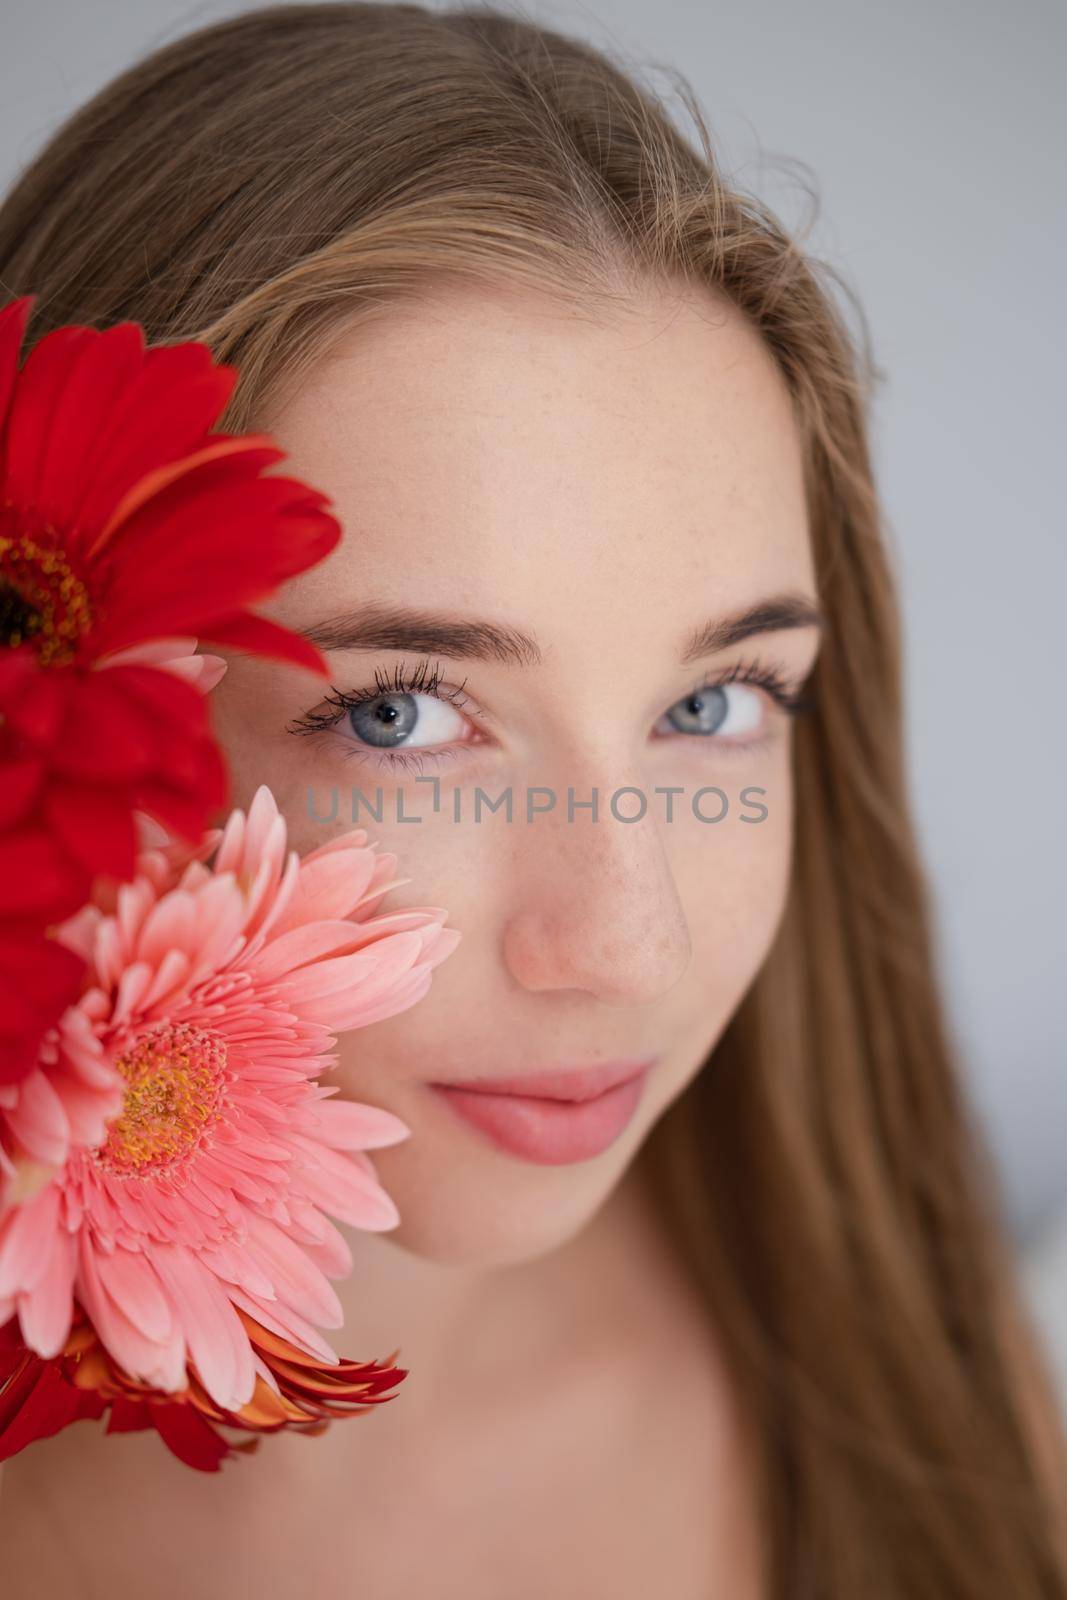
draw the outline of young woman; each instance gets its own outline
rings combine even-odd
[[[113,82],[54,136],[0,208],[0,279],[7,294],[36,293],[30,341],[57,324],[138,320],[153,342],[200,338],[243,375],[223,426],[273,432],[293,472],[330,494],[346,535],[337,552],[286,590],[273,612],[326,650],[332,681],[235,654],[213,700],[240,804],[268,782],[302,849],[361,821],[409,879],[388,905],[439,903],[465,937],[422,1004],[357,1036],[338,1068],[344,1093],[401,1115],[412,1137],[374,1156],[402,1220],[392,1233],[353,1235],[344,1350],[365,1359],[396,1350],[409,1373],[394,1403],[311,1442],[282,1435],[216,1478],[189,1473],[151,1438],[75,1427],[5,1466],[0,1501],[5,1593],[284,1594],[486,1600],[644,1600],[1050,1600],[1067,1595],[1063,1440],[1041,1352],[1022,1312],[994,1172],[947,1045],[903,777],[898,618],[866,440],[870,368],[823,278],[762,207],[725,184],[696,105],[697,150],[647,91],[587,46],[494,10],[360,4],[269,7],[202,30],[164,48]]]

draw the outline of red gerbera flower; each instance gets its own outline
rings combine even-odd
[[[175,635],[191,635],[324,670],[321,655],[305,639],[246,609],[328,554],[341,536],[325,495],[292,478],[262,474],[285,453],[266,436],[211,433],[237,382],[237,369],[216,364],[208,348],[197,342],[146,348],[141,326],[131,321],[103,330],[68,325],[42,336],[19,369],[20,350],[33,297],[28,294],[0,309],[0,756],[9,793],[0,844],[0,914],[28,914],[26,874],[17,870],[22,850],[31,852],[35,877],[48,864],[42,913],[53,919],[86,898],[75,867],[129,877],[136,857],[132,812],[138,808],[192,839],[226,800],[224,770],[208,728],[203,697],[192,685],[156,666],[109,659],[140,644]],[[34,817],[75,863],[68,880],[48,861]]]
[[[138,810],[193,841],[227,800],[226,771],[211,732],[203,695],[192,682],[154,662],[145,647],[173,636],[195,636],[324,671],[321,655],[305,639],[246,609],[330,552],[341,535],[324,495],[293,478],[262,475],[285,454],[267,436],[211,433],[237,382],[237,369],[216,364],[208,348],[197,342],[146,348],[142,327],[130,321],[102,330],[70,325],[45,334],[18,365],[33,295],[0,307],[0,936],[60,921],[86,901],[96,874],[132,877],[137,844],[134,814]],[[54,1019],[66,976],[56,971],[24,999],[33,1013],[0,1040],[0,1081],[31,1069],[33,1042]]]
[[[41,664],[87,664],[142,641],[187,633],[322,669],[321,656],[305,640],[245,610],[332,550],[341,533],[323,494],[292,478],[259,476],[263,468],[283,458],[283,451],[267,436],[213,434],[209,430],[228,402],[237,380],[237,369],[216,364],[208,348],[197,342],[145,349],[142,327],[129,321],[103,331],[77,326],[59,328],[39,339],[19,371],[18,357],[33,297],[28,294],[0,309],[0,481],[7,643],[28,641]]]

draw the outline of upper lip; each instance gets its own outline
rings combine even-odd
[[[521,1075],[505,1077],[485,1076],[462,1080],[453,1080],[437,1085],[493,1094],[519,1095],[576,1102],[591,1099],[633,1078],[653,1064],[653,1058],[637,1058],[600,1063],[590,1066],[553,1066]]]

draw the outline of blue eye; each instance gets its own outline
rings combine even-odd
[[[702,686],[677,702],[665,714],[665,719],[674,731],[701,736],[719,735],[725,737],[734,737],[759,729],[762,717],[761,697],[758,690],[748,685],[737,682]]]
[[[337,725],[338,732],[376,749],[414,748],[460,741],[465,737],[465,719],[457,710],[434,694],[390,691],[350,705]]]
[[[396,668],[391,682],[381,669],[375,671],[375,685],[349,692],[331,689],[322,706],[289,724],[295,733],[329,733],[347,747],[346,754],[377,753],[381,763],[399,770],[419,770],[425,761],[437,764],[466,753],[478,743],[475,722],[485,717],[466,697],[462,688],[440,683],[438,668],[422,662],[410,675],[402,665]],[[730,742],[761,731],[766,713],[765,697],[790,715],[806,707],[778,669],[754,665],[736,667],[719,680],[701,683],[667,709],[654,729],[670,737],[679,733]]]
[[[331,689],[323,705],[290,723],[290,731],[298,733],[328,733],[347,747],[345,754],[370,756],[376,753],[381,764],[399,769],[421,770],[423,762],[439,763],[472,743],[473,725],[469,719],[480,715],[460,689],[440,684],[438,671],[426,662],[409,674],[403,666],[397,666],[391,682],[381,669],[375,671],[375,686],[350,692]],[[451,747],[442,751],[426,747],[443,745]]]

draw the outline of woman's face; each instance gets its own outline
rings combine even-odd
[[[402,1220],[388,1238],[427,1259],[494,1265],[534,1258],[572,1237],[607,1198],[658,1119],[700,1069],[762,963],[780,920],[791,862],[791,717],[782,700],[798,692],[814,661],[818,635],[800,448],[786,390],[766,349],[741,316],[703,291],[681,288],[672,297],[652,289],[624,315],[584,320],[529,292],[452,290],[345,333],[300,393],[263,420],[289,458],[277,468],[328,493],[345,536],[328,560],[289,585],[268,612],[325,644],[332,690],[305,670],[235,655],[212,700],[239,805],[268,783],[302,852],[358,824],[397,858],[398,887],[378,907],[441,906],[463,937],[412,1010],[341,1037],[341,1093],[398,1114],[411,1137],[372,1156]],[[536,1156],[501,1146],[432,1085],[623,1060],[651,1060],[629,1120],[601,1149],[567,1142],[575,1114]]]

